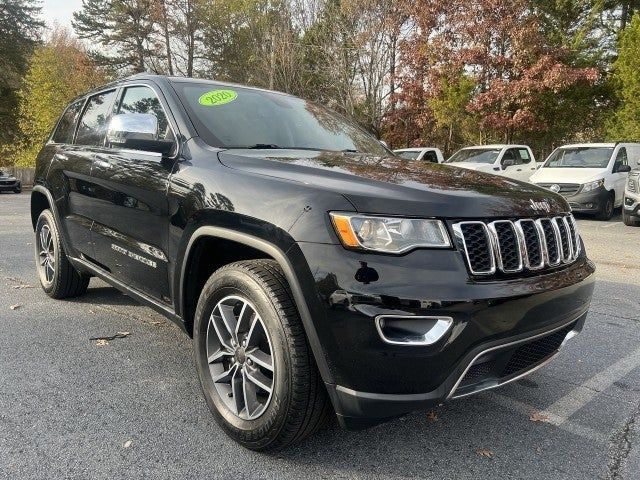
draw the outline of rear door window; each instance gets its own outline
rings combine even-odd
[[[115,90],[102,93],[90,98],[80,120],[76,140],[76,144],[80,145],[95,146],[103,146],[108,121],[110,117],[111,110],[115,97]]]
[[[80,100],[70,105],[63,114],[59,121],[55,131],[52,137],[52,141],[56,143],[69,144],[73,142],[73,138],[78,117],[82,107],[84,100]]]

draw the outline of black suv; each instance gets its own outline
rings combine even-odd
[[[0,192],[6,191],[10,191],[18,194],[21,193],[22,189],[21,181],[15,178],[15,177],[0,170]]]
[[[38,157],[31,207],[39,276],[44,290],[53,298],[75,297],[86,291],[91,276],[96,276],[169,317],[193,337],[196,363],[205,398],[219,425],[240,444],[255,450],[283,447],[312,433],[335,413],[341,425],[355,430],[416,410],[513,381],[545,364],[584,325],[594,286],[594,265],[587,258],[567,202],[560,196],[526,183],[445,165],[402,160],[352,122],[316,104],[280,93],[204,80],[141,75],[107,85],[71,102]]]

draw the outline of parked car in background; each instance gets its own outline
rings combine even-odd
[[[624,224],[630,226],[640,226],[640,164],[638,167],[629,173],[625,189],[622,214]]]
[[[13,176],[6,173],[0,170],[0,192],[7,191],[17,193],[21,193],[21,181],[17,179]]]
[[[490,145],[466,147],[457,151],[448,159],[444,162],[460,167],[483,172],[495,174],[527,182],[538,167],[531,149],[525,145],[501,145]]]
[[[592,214],[601,220],[608,220],[613,216],[614,208],[622,205],[627,177],[632,165],[637,165],[640,154],[640,143],[585,143],[566,145],[558,148],[552,152],[543,165],[531,178],[531,182],[565,196],[573,211]]]
[[[412,160],[427,161],[433,163],[444,163],[444,157],[440,149],[435,147],[418,147],[416,148],[407,148],[394,150],[394,153],[401,158],[408,160]]]

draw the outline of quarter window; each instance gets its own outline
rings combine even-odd
[[[92,146],[103,146],[107,125],[115,95],[115,91],[111,91],[94,96],[90,98],[81,118],[76,139],[76,144]]]
[[[167,119],[166,115],[156,94],[151,88],[143,86],[127,87],[118,108],[118,114],[134,113],[132,114],[152,114],[158,119],[158,140],[174,140],[173,133]]]
[[[70,105],[63,114],[52,137],[53,142],[58,143],[72,143],[76,124],[79,114],[83,104],[83,99]]]

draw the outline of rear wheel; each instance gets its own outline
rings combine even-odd
[[[212,275],[203,288],[196,311],[194,327],[194,354],[200,380],[205,397],[215,419],[228,435],[245,447],[255,450],[268,450],[282,448],[313,433],[324,424],[331,410],[330,403],[309,347],[303,327],[285,278],[277,263],[269,260],[254,260],[234,263],[221,268]]]
[[[64,251],[58,230],[50,210],[45,210],[39,215],[36,225],[35,255],[38,274],[43,290],[52,298],[61,299],[79,296],[86,292],[89,283],[90,277],[77,271],[68,259]]]
[[[623,207],[622,213],[623,223],[628,226],[636,226],[634,227],[640,226],[640,218],[635,216],[630,215]]]
[[[596,219],[607,221],[611,219],[613,215],[614,211],[614,203],[615,199],[613,193],[611,193],[601,207],[600,211],[596,215]]]

